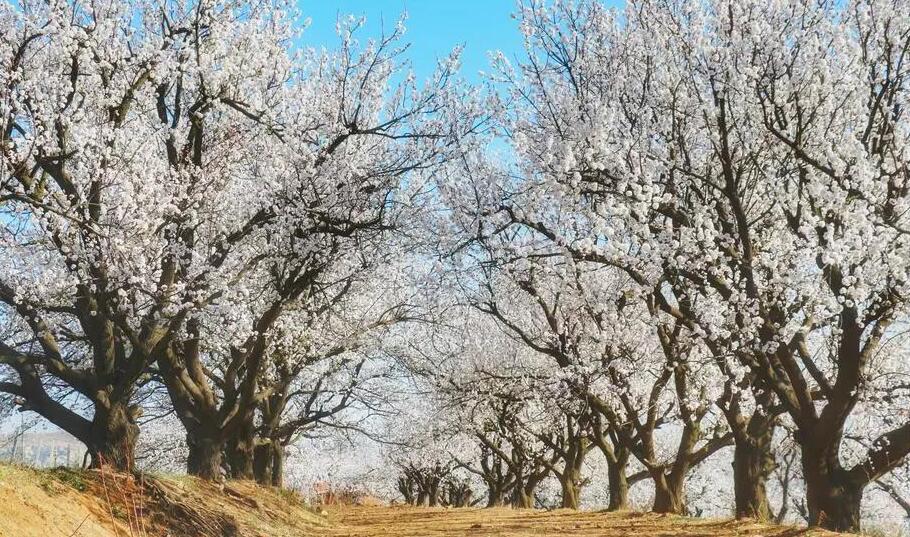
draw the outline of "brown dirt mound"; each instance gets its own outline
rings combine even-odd
[[[222,486],[186,477],[135,477],[100,471],[76,471],[65,469],[43,471],[11,466],[0,466],[0,537],[303,537],[322,533],[319,529],[327,525],[324,519],[310,511],[297,495],[290,492],[263,488],[249,482],[231,482]]]

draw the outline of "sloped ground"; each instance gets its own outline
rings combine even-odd
[[[187,477],[160,477],[140,479],[98,471],[47,470],[41,471],[20,467],[0,465],[0,537],[461,537],[696,537],[748,536],[753,537],[826,537],[832,533],[738,521],[697,519],[638,513],[611,513],[493,509],[435,509],[374,506],[329,508],[327,518],[314,513],[293,493],[265,489],[248,482],[231,482],[222,487]]]
[[[106,472],[91,471],[81,472],[63,469],[41,471],[19,467],[0,465],[0,537],[302,537],[325,534],[326,520],[310,511],[295,494],[265,489],[247,482],[232,482],[222,487],[187,477],[158,477],[139,480]]]
[[[822,537],[837,535],[829,532],[762,524],[746,521],[698,519],[642,513],[614,513],[578,512],[565,510],[545,511],[501,509],[422,509],[398,507],[347,507],[330,509],[328,518],[331,524],[328,534],[332,537],[526,537],[536,536],[559,537],[704,537],[748,536],[753,537]]]

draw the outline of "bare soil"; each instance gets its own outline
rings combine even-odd
[[[0,537],[303,537],[323,535],[327,521],[307,507],[301,498],[292,492],[263,488],[249,482],[234,482],[218,485],[183,476],[137,478],[100,471],[78,471],[66,469],[40,470],[0,464]]]
[[[139,478],[96,471],[40,470],[0,464],[0,537],[488,537],[716,537],[739,536],[764,537],[823,537],[835,534],[802,528],[777,526],[748,521],[699,519],[641,513],[614,513],[496,509],[436,509],[377,505],[335,506],[312,510],[294,493],[263,488],[248,482],[230,482],[221,486],[186,477]]]
[[[504,509],[436,509],[401,507],[335,507],[328,511],[329,526],[328,533],[331,537],[526,537],[536,536],[557,537],[714,537],[741,536],[764,537],[820,537],[837,535],[830,532],[764,524],[751,521],[700,519],[644,513],[619,513],[581,512],[565,510],[545,511]]]

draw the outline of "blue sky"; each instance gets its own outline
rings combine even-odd
[[[476,79],[477,72],[488,68],[487,50],[502,50],[512,58],[523,49],[522,38],[517,27],[517,21],[511,17],[515,10],[515,0],[298,0],[303,16],[313,19],[310,28],[303,34],[303,45],[334,47],[339,42],[335,33],[336,17],[340,14],[365,16],[367,20],[364,36],[377,36],[382,23],[387,28],[392,28],[403,11],[408,12],[406,42],[412,43],[408,55],[419,78],[423,78],[431,73],[438,59],[445,56],[457,45],[464,44],[465,50],[462,59],[462,74],[470,79]]]

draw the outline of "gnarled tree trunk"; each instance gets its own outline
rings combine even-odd
[[[218,430],[213,427],[204,427],[200,426],[192,430],[187,429],[187,445],[188,449],[187,468],[187,473],[208,480],[218,480],[222,478],[222,466],[225,443]]]
[[[254,448],[253,467],[255,480],[261,485],[272,485],[273,464],[272,441],[260,441]]]
[[[626,473],[627,469],[629,455],[627,449],[617,450],[617,457],[613,460],[608,459],[607,463],[608,467],[608,484],[610,497],[608,507],[608,511],[628,510],[629,492],[629,485]]]
[[[438,506],[439,502],[439,482],[436,478],[431,478],[427,484],[428,504],[429,507],[434,507]]]
[[[516,486],[513,491],[512,505],[514,508],[529,509],[534,507],[534,501],[533,490],[528,491],[524,485],[520,486]]]
[[[760,389],[756,395],[756,407],[748,417],[744,413],[741,406],[740,394],[732,389],[732,380],[725,387],[724,396],[719,404],[723,411],[731,431],[734,445],[733,473],[734,483],[735,517],[740,518],[753,518],[761,520],[769,520],[773,517],[767,497],[766,483],[776,466],[772,443],[778,420],[776,415],[769,411],[774,402],[773,391]]]
[[[255,479],[260,485],[279,487],[283,487],[283,481],[285,454],[283,444],[277,439],[265,439],[259,438],[254,447],[253,467],[253,471]]]
[[[230,471],[230,478],[237,479],[251,480],[255,478],[255,467],[254,463],[255,449],[255,438],[252,423],[249,423],[240,428],[240,430],[227,441],[225,454],[227,463]]]
[[[866,482],[858,481],[842,468],[836,455],[838,449],[823,445],[818,439],[804,439],[802,449],[802,461],[806,490],[807,507],[810,526],[818,526],[829,530],[841,532],[858,532],[860,528],[860,508]]]
[[[735,513],[737,518],[755,518],[761,520],[770,520],[772,516],[767,496],[766,483],[768,478],[775,468],[775,463],[772,448],[773,427],[769,427],[766,431],[758,435],[748,435],[744,438],[736,438],[734,448],[733,472],[734,476]]]
[[[513,489],[513,507],[531,509],[536,506],[535,492],[541,481],[546,477],[547,473],[539,472],[535,472],[522,481],[517,480]]]
[[[847,480],[827,477],[823,478],[814,478],[806,480],[809,521],[811,526],[819,526],[836,532],[857,532],[860,528],[860,510],[864,487]]]
[[[580,493],[577,479],[573,471],[565,471],[559,479],[561,490],[561,507],[564,508],[577,510],[579,506],[579,499]]]
[[[86,445],[91,458],[91,467],[98,468],[103,466],[111,468],[117,471],[129,472],[133,470],[135,459],[135,447],[140,431],[136,421],[139,415],[138,409],[129,405],[128,400],[115,402],[105,401],[95,403],[95,411],[88,433],[88,438],[81,439]]]
[[[585,450],[581,443],[579,442],[569,450],[569,455],[565,461],[565,466],[562,472],[557,473],[557,477],[559,481],[561,489],[561,507],[569,509],[579,509],[581,481],[581,469],[585,454]]]
[[[504,505],[504,491],[499,483],[487,483],[488,490],[486,507],[490,508]]]
[[[417,496],[416,505],[422,507],[427,505],[429,497],[428,492],[422,487],[420,487]]]
[[[682,515],[686,514],[687,510],[684,486],[684,479],[677,479],[660,471],[660,474],[654,476],[655,492],[655,496],[652,511],[656,513],[677,514]]]

